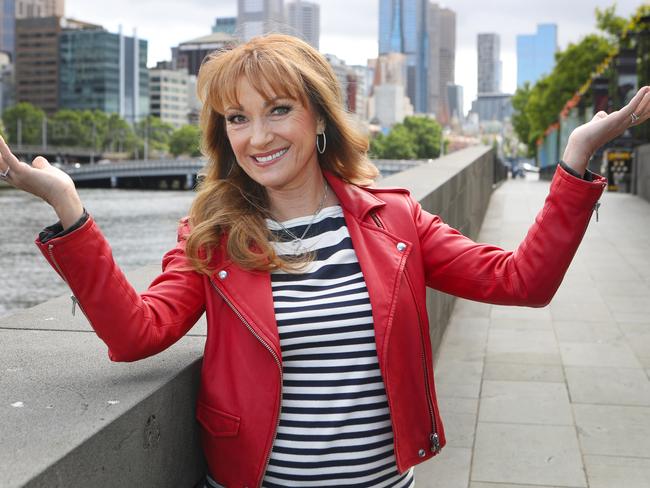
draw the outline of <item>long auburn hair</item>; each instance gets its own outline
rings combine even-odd
[[[186,243],[186,254],[192,267],[199,272],[210,274],[214,271],[213,259],[215,252],[225,251],[227,257],[244,269],[267,270],[283,269],[289,271],[297,269],[295,262],[279,257],[270,243],[270,233],[265,222],[268,203],[265,188],[249,177],[238,165],[226,133],[225,107],[238,105],[238,83],[243,77],[268,101],[278,96],[290,98],[312,106],[315,112],[324,119],[327,144],[325,154],[317,154],[320,166],[350,183],[362,186],[370,185],[378,175],[378,170],[367,157],[368,139],[358,128],[344,108],[338,81],[327,60],[317,51],[302,40],[288,35],[273,34],[254,38],[229,50],[218,51],[210,55],[201,66],[197,82],[198,95],[203,104],[200,120],[202,132],[202,151],[208,160],[207,173],[198,186],[198,192],[190,210],[190,231]]]

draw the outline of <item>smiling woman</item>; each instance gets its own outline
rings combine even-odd
[[[626,107],[609,115],[602,112],[572,133],[541,212],[515,252],[472,241],[422,209],[404,188],[377,188],[372,184],[378,172],[367,158],[368,141],[348,119],[335,75],[326,60],[305,42],[289,36],[268,34],[212,56],[202,65],[197,87],[204,103],[201,116],[203,149],[210,163],[188,217],[180,222],[177,245],[163,257],[163,271],[144,293],[137,293],[114,262],[110,246],[93,218],[86,213],[71,179],[39,156],[30,164],[19,162],[0,139],[0,170],[9,184],[37,195],[54,207],[61,221],[40,233],[36,245],[69,286],[97,334],[108,346],[112,361],[132,361],[156,354],[180,339],[205,311],[208,327],[196,412],[209,471],[205,486],[277,488],[286,486],[413,487],[413,467],[439,453],[446,441],[435,392],[426,295],[427,286],[455,296],[502,305],[545,306],[553,297],[579,245],[606,181],[586,170],[587,161],[598,147],[650,116],[650,89],[643,87]]]

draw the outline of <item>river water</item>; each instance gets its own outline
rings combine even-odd
[[[86,189],[80,189],[79,192],[86,208],[91,213],[110,242],[116,262],[125,270],[160,262],[164,253],[175,245],[178,220],[187,214],[194,196],[194,192]],[[0,318],[18,310],[30,307],[67,292],[68,288],[42,256],[32,241],[44,227],[56,222],[57,218],[48,205],[31,196],[13,189],[0,188]]]

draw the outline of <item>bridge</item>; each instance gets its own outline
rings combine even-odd
[[[204,158],[185,159],[129,160],[117,162],[104,162],[97,164],[86,164],[60,165],[60,168],[70,175],[77,186],[82,187],[139,188],[174,189],[190,189],[194,187],[199,176],[204,173],[207,162]],[[375,160],[373,161],[385,177],[425,163],[427,160]]]

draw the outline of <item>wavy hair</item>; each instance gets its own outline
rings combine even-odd
[[[358,128],[344,108],[338,80],[326,59],[317,51],[302,40],[288,35],[273,34],[258,37],[230,49],[212,53],[203,63],[198,74],[197,89],[199,97],[203,104],[200,120],[202,132],[202,151],[208,160],[207,173],[198,186],[198,192],[190,210],[190,231],[186,243],[186,254],[192,267],[199,272],[210,274],[214,271],[213,259],[216,252],[225,251],[227,257],[244,269],[267,270],[283,269],[289,271],[297,269],[297,262],[278,257],[270,243],[270,233],[264,220],[267,215],[268,202],[265,188],[253,180],[239,167],[226,133],[225,107],[238,104],[238,82],[244,77],[267,102],[278,96],[290,98],[312,106],[316,114],[324,118],[327,141],[326,153],[317,155],[320,166],[348,182],[360,186],[370,185],[378,175],[378,170],[367,157],[368,139]]]

